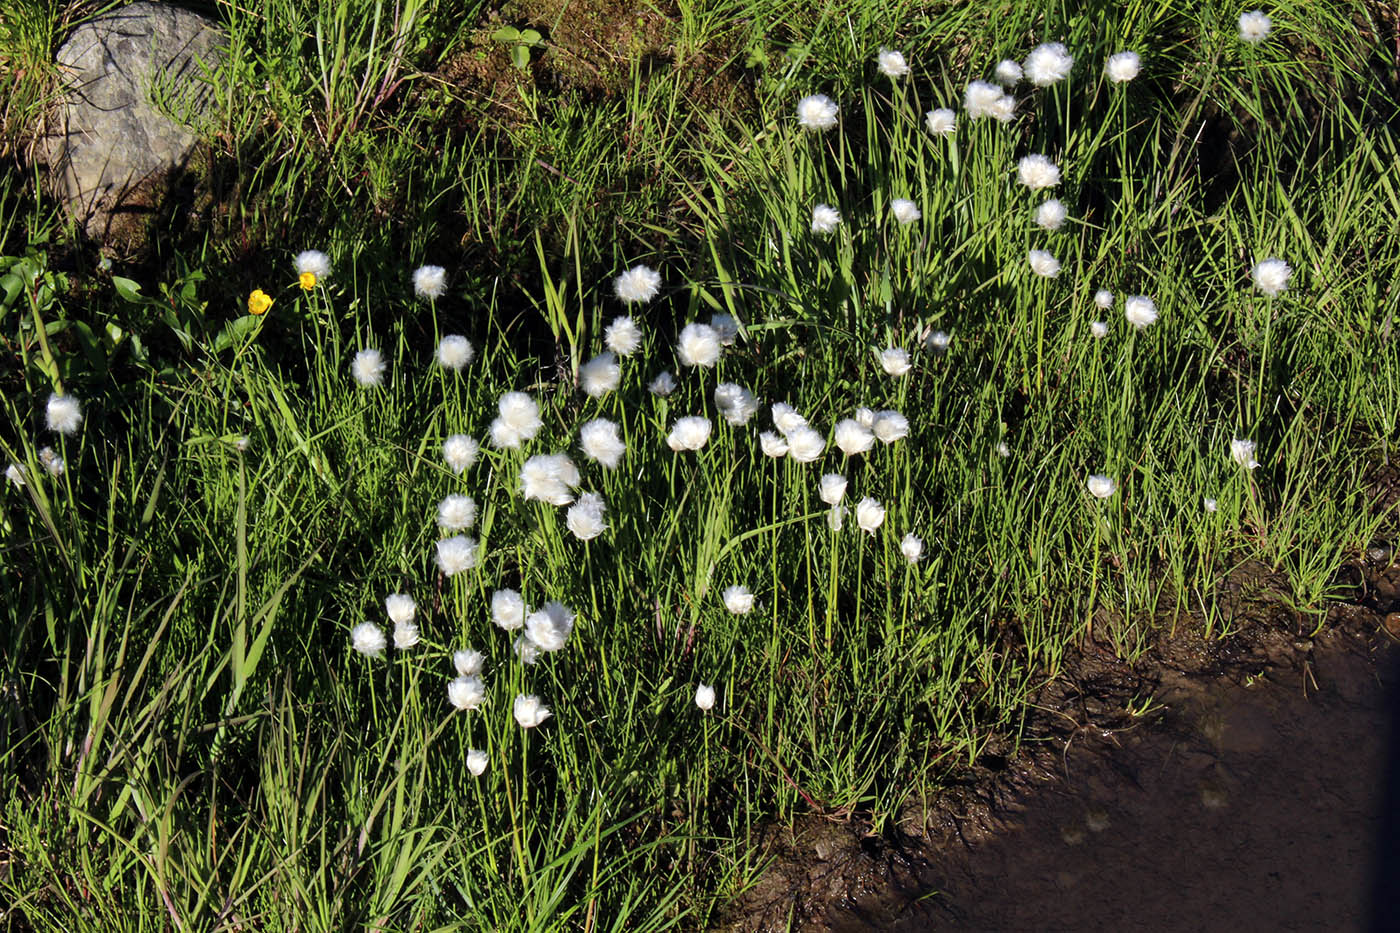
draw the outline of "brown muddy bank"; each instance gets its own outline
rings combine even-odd
[[[1356,583],[1330,611],[1327,626],[1314,639],[1282,605],[1262,614],[1229,639],[1207,640],[1183,631],[1129,666],[1090,645],[1067,663],[1065,675],[1039,693],[1027,727],[1028,740],[1014,757],[986,755],[945,794],[905,813],[896,838],[868,838],[860,827],[810,816],[791,828],[770,830],[771,869],[743,901],[731,929],[837,931],[878,930],[1381,930],[1400,920],[1400,866],[1378,869],[1381,857],[1396,858],[1397,761],[1396,714],[1400,696],[1400,567],[1387,553],[1357,565]],[[1377,918],[1377,904],[1393,903],[1389,916]],[[1377,888],[1380,877],[1390,877],[1391,894]]]

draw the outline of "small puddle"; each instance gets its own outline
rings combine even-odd
[[[1387,930],[1400,928],[1400,760],[1399,722],[1395,720],[1397,665],[1393,648],[1381,659],[1320,641],[1303,670],[1283,671],[1248,686],[1232,683],[1186,688],[1166,698],[1168,709],[1153,721],[1110,735],[1076,736],[1059,763],[1060,780],[1041,787],[1017,805],[1008,831],[930,855],[893,885],[830,911],[812,930],[1113,931]]]

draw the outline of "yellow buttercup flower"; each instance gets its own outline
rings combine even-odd
[[[250,292],[248,300],[248,310],[251,315],[262,315],[270,308],[273,303],[273,299],[260,289]]]
[[[299,274],[299,284],[302,289],[309,292],[315,287],[317,280],[316,273],[309,271],[305,271]]]

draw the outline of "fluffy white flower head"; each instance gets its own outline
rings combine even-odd
[[[353,628],[351,632],[352,646],[355,650],[369,657],[381,657],[387,645],[386,637],[379,627],[369,622],[363,622]]]
[[[956,115],[953,110],[946,108],[937,108],[926,113],[925,124],[928,131],[934,135],[950,135],[956,132]]]
[[[445,462],[458,476],[475,464],[479,454],[479,445],[476,440],[469,435],[461,434],[455,434],[448,437],[443,443],[442,452]]]
[[[847,456],[854,456],[866,452],[872,448],[875,442],[874,433],[854,419],[843,419],[835,425],[834,438],[834,444]]]
[[[712,367],[718,361],[721,350],[721,342],[718,334],[710,325],[699,323],[690,323],[685,326],[679,335],[676,348],[677,355],[682,365]]]
[[[825,441],[821,434],[809,426],[804,425],[795,429],[786,435],[789,457],[796,462],[803,463],[813,462],[821,457],[825,449]]]
[[[5,476],[8,481],[17,488],[23,488],[26,484],[26,478],[27,472],[25,466],[21,464],[12,462],[6,467]]]
[[[412,597],[406,594],[393,594],[385,598],[386,612],[392,622],[397,625],[412,622],[416,609],[416,604]]]
[[[712,428],[711,422],[703,416],[684,416],[677,420],[667,437],[668,446],[674,451],[699,450],[705,446],[709,438]]]
[[[898,78],[908,74],[909,70],[908,64],[901,52],[881,47],[877,57],[877,65],[880,72],[889,78]]]
[[[625,444],[620,437],[618,426],[609,420],[600,418],[585,423],[580,429],[580,445],[586,457],[609,469],[616,469],[626,449]]]
[[[478,710],[485,700],[485,687],[481,678],[473,675],[459,677],[449,682],[447,689],[449,702],[457,709],[463,711]]]
[[[459,676],[474,676],[481,674],[484,664],[484,657],[481,652],[470,649],[462,649],[454,652],[452,659],[454,668]]]
[[[1235,438],[1231,440],[1230,449],[1231,457],[1236,464],[1251,471],[1261,464],[1255,459],[1256,447],[1256,442],[1247,439]]]
[[[660,273],[644,264],[637,264],[614,279],[614,290],[617,297],[625,303],[643,303],[651,300],[660,291]]]
[[[616,356],[610,351],[606,351],[579,367],[578,379],[580,386],[587,395],[594,398],[600,398],[608,393],[617,389],[620,384],[621,372]]]
[[[1018,178],[1021,184],[1033,191],[1058,186],[1061,180],[1059,167],[1044,154],[1030,154],[1021,158],[1018,163]]]
[[[539,610],[528,615],[525,621],[526,635],[530,642],[543,651],[552,652],[562,650],[566,645],[575,623],[575,613],[560,602],[552,601],[547,603]]]
[[[434,265],[423,265],[416,269],[412,275],[413,288],[418,297],[434,300],[441,298],[446,293],[446,271],[443,267]]]
[[[722,346],[731,346],[736,342],[740,332],[738,321],[732,315],[721,313],[712,316],[709,324]]]
[[[736,426],[745,425],[758,410],[758,400],[749,390],[735,383],[722,383],[715,388],[714,395],[716,407],[727,423]]]
[[[901,553],[909,563],[913,564],[918,562],[922,557],[924,548],[923,541],[911,532],[903,537],[900,544]]]
[[[466,766],[470,774],[478,777],[484,773],[488,765],[489,761],[488,755],[486,751],[472,748],[468,750],[465,761]]]
[[[716,692],[714,687],[710,685],[706,685],[702,683],[697,686],[694,701],[697,707],[703,711],[709,711],[715,705],[716,699]]]
[[[997,82],[1004,87],[1014,87],[1023,78],[1023,69],[1019,63],[1011,59],[1004,59],[998,63],[994,71],[994,75]]]
[[[498,402],[499,415],[490,426],[491,443],[498,448],[519,448],[524,442],[533,438],[542,427],[538,405],[527,393],[514,391],[503,394]]]
[[[764,455],[774,458],[780,458],[786,456],[788,452],[788,445],[786,439],[782,436],[773,432],[765,431],[760,433],[759,439],[761,449]]]
[[[1209,513],[1216,513],[1218,510],[1218,504],[1216,499],[1208,497],[1204,497],[1203,500],[1203,509]]]
[[[541,500],[557,506],[567,505],[574,501],[572,489],[577,488],[581,479],[578,469],[564,453],[541,454],[530,457],[521,467],[519,479],[521,492],[525,500]]]
[[[478,547],[476,540],[470,537],[459,535],[437,541],[436,565],[445,576],[451,576],[474,567],[477,561]]]
[[[951,335],[944,331],[940,330],[934,330],[928,336],[926,340],[926,347],[930,350],[936,353],[941,353],[945,352],[949,349],[951,342]]]
[[[1090,323],[1090,330],[1093,337],[1100,340],[1106,338],[1109,332],[1109,326],[1107,322],[1101,321],[1095,321]]]
[[[448,531],[460,531],[469,530],[475,522],[477,514],[477,507],[472,497],[461,494],[451,494],[441,500],[438,506],[437,525],[442,529]]]
[[[1095,306],[1102,310],[1108,310],[1112,307],[1114,299],[1113,293],[1107,289],[1099,289],[1095,294],[1093,299]]]
[[[1123,51],[1110,56],[1106,63],[1105,72],[1109,81],[1115,83],[1124,83],[1137,77],[1141,69],[1141,59],[1137,52],[1129,51]]]
[[[778,430],[785,435],[800,427],[808,426],[807,420],[790,405],[783,402],[776,402],[771,407],[771,413],[773,421]]]
[[[315,250],[307,250],[297,254],[293,262],[295,270],[299,276],[309,272],[319,280],[328,276],[331,270],[329,258],[325,253]]]
[[[857,524],[861,529],[869,534],[873,535],[883,522],[886,515],[886,510],[876,499],[869,497],[865,497],[857,504],[855,512]]]
[[[1106,499],[1113,495],[1117,488],[1114,480],[1106,475],[1096,474],[1089,476],[1086,482],[1087,488],[1091,495],[1100,499]]]
[[[825,204],[818,204],[812,209],[811,228],[812,233],[821,235],[828,234],[836,230],[841,222],[840,214],[837,209]]]
[[[395,648],[399,650],[406,650],[418,644],[421,636],[417,625],[411,622],[395,624],[392,635]]]
[[[66,466],[64,459],[51,447],[45,446],[38,451],[38,458],[41,465],[50,476],[55,478],[62,475]]]
[[[747,614],[753,609],[755,602],[754,594],[745,586],[741,584],[735,584],[726,588],[723,593],[723,601],[726,608],[730,613],[739,615]]]
[[[628,357],[639,349],[642,341],[642,332],[634,319],[629,316],[617,316],[605,330],[604,337],[606,346],[620,357]]]
[[[1049,251],[1032,249],[1028,253],[1028,262],[1033,272],[1037,275],[1048,278],[1054,278],[1058,276],[1061,270],[1061,263]]]
[[[912,224],[921,218],[921,212],[913,200],[898,198],[891,201],[891,210],[894,217],[899,224],[904,225]]]
[[[458,335],[448,335],[443,337],[438,346],[436,353],[436,359],[439,365],[446,369],[460,371],[474,359],[475,351],[472,345],[465,337]]]
[[[52,393],[46,403],[46,425],[49,429],[64,435],[72,435],[77,431],[83,419],[83,415],[78,400],[71,396]]]
[[[885,373],[891,376],[899,377],[908,373],[912,365],[907,350],[899,347],[890,347],[879,352],[880,364]]]
[[[839,474],[832,473],[821,476],[819,487],[819,495],[824,503],[833,506],[840,504],[844,496],[847,486],[847,479]]]
[[[354,358],[351,366],[353,378],[362,387],[374,387],[382,384],[386,365],[379,350],[372,348],[368,348],[359,351]]]
[[[1124,303],[1124,315],[1127,320],[1140,330],[1145,328],[1157,321],[1158,313],[1154,302],[1146,296],[1137,295],[1128,297]]]
[[[845,505],[837,504],[830,508],[827,515],[827,522],[832,531],[841,531],[844,524],[844,517],[847,511]]]
[[[799,124],[806,129],[817,131],[828,131],[836,125],[839,111],[835,102],[825,95],[817,94],[802,98],[797,105],[797,115]]]
[[[491,600],[491,614],[493,623],[505,631],[513,631],[523,627],[527,608],[519,592],[511,589],[494,590]]]
[[[598,537],[607,529],[605,518],[606,506],[602,497],[598,493],[584,492],[569,509],[566,516],[566,524],[570,531],[578,538],[585,541]]]
[[[907,436],[909,432],[909,424],[907,418],[900,412],[893,410],[885,410],[876,413],[871,428],[876,438],[886,444],[892,443]]]
[[[982,81],[974,81],[967,86],[964,98],[964,108],[971,119],[992,118],[1004,123],[1009,123],[1014,117],[1015,99],[1006,93],[997,85]]]
[[[1270,17],[1261,10],[1255,10],[1240,14],[1238,21],[1238,33],[1241,40],[1247,43],[1256,45],[1263,42],[1270,35],[1272,24]]]
[[[1034,213],[1034,222],[1041,228],[1052,231],[1059,230],[1066,220],[1068,215],[1066,206],[1059,199],[1050,199],[1038,206]]]
[[[1024,64],[1024,73],[1031,83],[1039,87],[1047,87],[1068,77],[1073,63],[1073,58],[1063,43],[1054,42],[1043,44],[1035,48],[1027,57]]]
[[[663,371],[656,376],[648,386],[648,391],[659,397],[665,397],[670,395],[675,389],[677,384],[673,375],[668,371]]]
[[[539,697],[534,695],[517,695],[514,700],[512,708],[514,719],[521,728],[533,728],[541,724],[552,715],[550,708],[542,703]]]
[[[1280,259],[1274,258],[1268,258],[1257,263],[1252,270],[1252,276],[1255,287],[1262,293],[1271,298],[1276,297],[1286,290],[1293,271],[1288,263]]]

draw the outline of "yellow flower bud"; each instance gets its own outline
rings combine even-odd
[[[273,303],[273,299],[260,289],[251,292],[248,299],[248,312],[253,315],[262,315],[270,308]]]
[[[317,280],[315,273],[307,271],[299,274],[299,284],[302,289],[309,292],[315,287]]]

